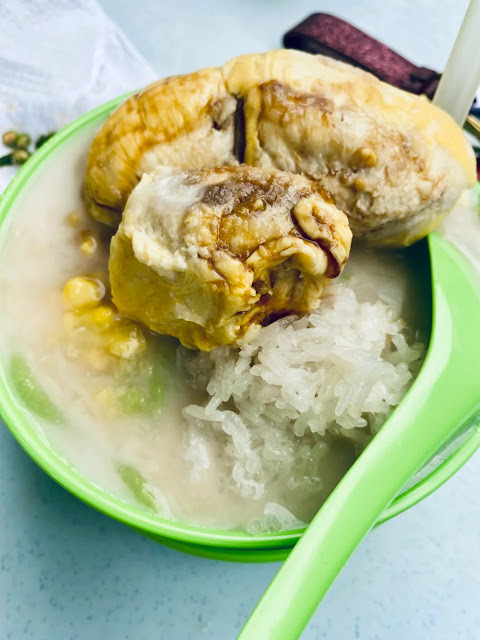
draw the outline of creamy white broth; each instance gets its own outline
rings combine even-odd
[[[191,381],[173,357],[165,378],[165,402],[153,416],[110,414],[98,403],[98,392],[119,383],[112,374],[96,372],[66,355],[62,332],[64,313],[61,294],[65,282],[71,277],[107,269],[108,243],[104,229],[89,219],[85,212],[81,196],[86,156],[91,139],[77,134],[65,145],[61,161],[47,162],[26,195],[17,205],[1,255],[0,288],[3,305],[1,341],[4,362],[15,352],[23,356],[36,379],[65,417],[64,426],[38,420],[52,449],[89,480],[129,502],[138,502],[119,474],[119,465],[127,465],[140,472],[156,502],[158,514],[199,525],[256,530],[275,527],[276,522],[287,528],[310,518],[355,459],[355,442],[326,436],[327,454],[324,458],[321,485],[310,494],[286,488],[288,478],[269,480],[261,499],[232,492],[224,448],[229,445],[224,436],[204,439],[209,467],[200,473],[193,469],[186,449],[193,447],[191,430],[181,412],[186,405],[206,403],[207,393],[193,389]],[[355,250],[341,279],[356,291],[359,301],[379,300],[397,307],[408,324],[412,336],[420,329],[424,341],[428,335],[430,301],[427,274],[420,276],[417,256],[426,250],[379,252],[359,248]],[[78,231],[90,229],[104,237],[104,245],[92,258],[78,251]],[[172,353],[172,339],[146,333],[148,340],[155,343],[158,349]],[[270,519],[264,524],[273,504],[285,507],[294,515]],[[80,225],[74,228],[65,220],[72,211],[80,215]]]

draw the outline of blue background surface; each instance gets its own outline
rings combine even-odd
[[[166,549],[86,507],[53,482],[27,457],[4,426],[0,424],[0,640],[148,640],[233,639],[280,564],[240,565],[195,558]],[[337,640],[477,640],[480,636],[480,454],[474,457],[451,481],[423,503],[372,532],[355,553],[317,611],[302,638]],[[328,11],[344,17],[420,64],[442,69],[468,3],[464,0],[422,1],[330,1],[178,0],[174,2],[101,0],[102,5],[162,76],[222,62],[233,55],[280,46],[280,34],[313,11]]]

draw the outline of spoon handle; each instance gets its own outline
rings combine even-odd
[[[356,547],[407,481],[458,429],[480,409],[480,344],[475,327],[480,326],[480,289],[470,266],[450,244],[433,233],[429,239],[433,276],[434,319],[431,343],[425,363],[416,381],[398,408],[337,486],[313,520],[268,588],[238,637],[242,640],[287,640],[298,638],[317,606]]]

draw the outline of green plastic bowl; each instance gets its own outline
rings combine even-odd
[[[233,561],[259,562],[284,559],[302,534],[302,530],[256,535],[250,535],[243,532],[204,528],[164,519],[123,501],[97,487],[70,466],[46,444],[45,439],[39,435],[37,423],[23,405],[10,380],[4,363],[0,363],[0,412],[17,441],[39,466],[63,487],[91,506],[158,542],[179,550],[200,556]],[[77,167],[85,164],[85,153],[94,135],[109,115],[126,97],[122,96],[89,112],[62,130],[36,152],[18,173],[0,199],[0,251],[8,237],[9,222],[21,211],[26,194],[31,196],[42,177],[50,172],[70,154],[75,153],[74,163]],[[408,509],[432,493],[454,474],[480,446],[480,430],[472,428],[458,440],[459,444],[445,460],[395,499],[379,520],[379,524]]]

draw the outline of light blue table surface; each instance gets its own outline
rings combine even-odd
[[[55,484],[24,454],[7,430],[0,425],[0,640],[188,640],[193,639],[224,640],[233,638],[278,568],[278,564],[245,565],[224,563],[190,557],[162,547],[88,508]],[[357,550],[319,608],[302,638],[308,639],[349,640],[478,640],[480,634],[480,455],[476,456],[445,486],[421,504],[372,532]],[[161,1],[101,0],[102,5],[162,76],[224,61],[232,55],[279,46],[281,33],[314,10],[330,11],[348,19],[420,64],[442,69],[468,2],[452,0],[317,1],[191,0]]]

